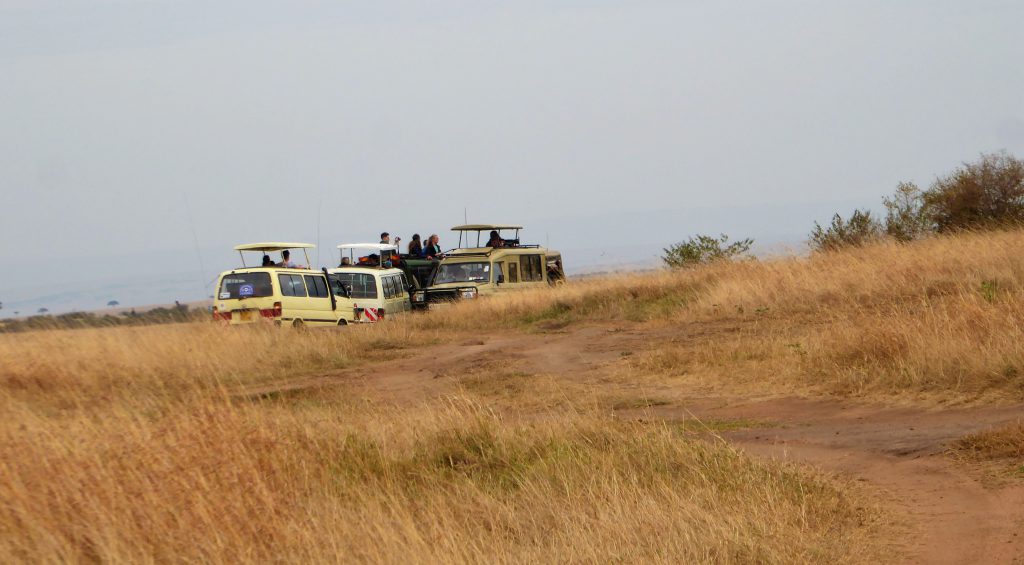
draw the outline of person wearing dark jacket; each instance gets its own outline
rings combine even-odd
[[[504,247],[504,240],[500,236],[498,231],[493,231],[493,229],[490,233],[490,238],[487,244],[487,247],[496,248]]]
[[[439,236],[436,234],[432,234],[428,240],[428,243],[423,252],[423,257],[430,259],[442,259],[443,253],[439,245]]]
[[[423,254],[423,248],[419,234],[413,234],[412,239],[408,245],[408,254],[415,257],[421,257]]]

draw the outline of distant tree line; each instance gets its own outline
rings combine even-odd
[[[210,319],[208,314],[203,308],[189,309],[185,304],[172,307],[160,307],[137,313],[133,310],[116,315],[106,314],[100,315],[88,312],[75,312],[57,315],[35,315],[23,319],[7,320],[0,323],[0,332],[15,332],[52,329],[66,329],[147,325],[189,322]]]

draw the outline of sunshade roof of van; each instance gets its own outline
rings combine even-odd
[[[253,251],[274,252],[289,249],[308,249],[315,248],[315,245],[307,243],[268,242],[261,242],[259,243],[252,243],[239,245],[234,248],[237,251]]]
[[[368,249],[380,251],[389,250],[395,250],[399,248],[393,244],[369,243],[353,243],[351,244],[342,244],[337,246],[338,249]]]
[[[467,224],[465,225],[458,225],[450,229],[453,231],[478,231],[501,230],[523,229],[523,226],[510,224]]]

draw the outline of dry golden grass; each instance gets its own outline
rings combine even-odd
[[[172,398],[277,379],[287,376],[347,366],[389,349],[392,355],[401,355],[400,349],[412,340],[412,327],[399,324],[389,324],[371,328],[355,327],[348,331],[312,330],[298,338],[293,332],[266,326],[224,328],[210,323],[197,323],[139,327],[30,332],[0,335],[0,357],[3,361],[3,371],[0,375],[0,394],[58,407],[75,406],[84,401],[91,407],[95,402],[128,403],[162,402]],[[433,331],[416,331],[416,341],[437,340]]]
[[[939,401],[1020,401],[1024,387],[1024,255],[1024,233],[1004,232],[935,239],[908,246],[886,244],[832,255],[712,266],[706,269],[584,281],[553,290],[512,294],[369,328],[300,332],[206,324],[0,335],[0,561],[506,561],[868,561],[880,555],[872,537],[877,515],[846,487],[804,470],[753,460],[669,423],[623,422],[609,408],[642,409],[664,401],[660,395],[623,394],[617,384],[636,381],[668,387],[686,380],[775,391],[809,390],[843,395],[916,396]],[[239,388],[319,372],[379,357],[383,350],[406,355],[404,345],[472,339],[481,331],[548,331],[595,322],[644,327],[650,337],[637,352],[617,360],[610,388],[584,394],[585,386],[499,364],[489,372],[459,375],[456,396],[400,405],[369,387],[312,389],[260,399],[235,396]]]
[[[1024,421],[1019,421],[1015,423],[969,435],[956,441],[953,446],[954,452],[970,460],[980,461],[1002,460],[1024,466]]]
[[[694,270],[588,280],[546,292],[528,292],[476,305],[462,304],[418,321],[419,327],[443,330],[528,327],[543,331],[581,322],[645,323],[665,330],[630,362],[634,377],[687,375],[694,379],[774,391],[797,390],[861,396],[915,398],[931,402],[1024,401],[1024,253],[1024,232],[1012,230],[936,238],[909,245],[891,243],[804,258],[722,264]]]
[[[434,562],[612,561],[717,562],[869,561],[883,550],[872,537],[880,514],[846,487],[816,473],[776,463],[754,461],[719,442],[698,439],[688,428],[672,424],[624,422],[541,375],[545,387],[493,388],[486,380],[470,381],[454,396],[397,406],[388,396],[354,384],[258,398],[233,394],[241,387],[367,360],[404,343],[448,339],[461,334],[437,331],[428,316],[401,323],[323,332],[274,331],[267,328],[222,328],[209,324],[102,330],[51,331],[0,337],[0,412],[0,561],[125,562],[153,561]],[[496,392],[509,398],[500,414],[482,406]],[[511,371],[510,379],[532,377]]]
[[[358,397],[352,389],[309,390],[267,401],[241,400],[204,388],[191,394],[150,400],[155,412],[138,411],[134,403],[82,403],[57,410],[40,410],[32,399],[6,397],[0,433],[0,561],[21,561],[279,561],[470,562],[577,561],[768,562],[868,560],[879,551],[869,538],[877,515],[846,490],[813,473],[778,464],[756,462],[719,443],[700,441],[676,426],[625,422],[593,412],[566,412],[541,418],[502,418],[464,395],[410,406],[393,406],[386,398]]]

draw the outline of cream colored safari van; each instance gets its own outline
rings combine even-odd
[[[308,252],[314,245],[303,243],[265,242],[235,246],[242,259],[242,267],[222,273],[218,280],[213,311],[213,320],[232,325],[252,323],[260,321],[297,327],[308,326],[331,326],[344,325],[355,319],[351,301],[347,297],[334,295],[325,270],[311,270]],[[294,250],[302,250],[305,260],[305,264],[297,264],[284,258]],[[261,254],[262,260],[255,261],[258,266],[247,266],[246,252]]]
[[[396,267],[394,262],[401,260],[397,246],[386,244],[356,243],[337,245],[342,254],[339,267],[327,270],[332,286],[337,294],[344,295],[351,299],[354,312],[354,321],[358,323],[370,323],[380,321],[386,316],[400,315],[411,311],[410,285],[403,270]]]
[[[537,245],[522,245],[519,240],[519,231],[523,226],[504,224],[470,224],[455,226],[451,230],[460,232],[459,247],[447,252],[439,264],[427,288],[413,292],[413,302],[419,304],[432,304],[472,298],[504,291],[559,284],[565,282],[565,277],[560,253]],[[505,238],[503,232],[515,231],[514,236]],[[497,240],[490,242],[492,232],[496,232]],[[476,247],[462,247],[472,245]]]

